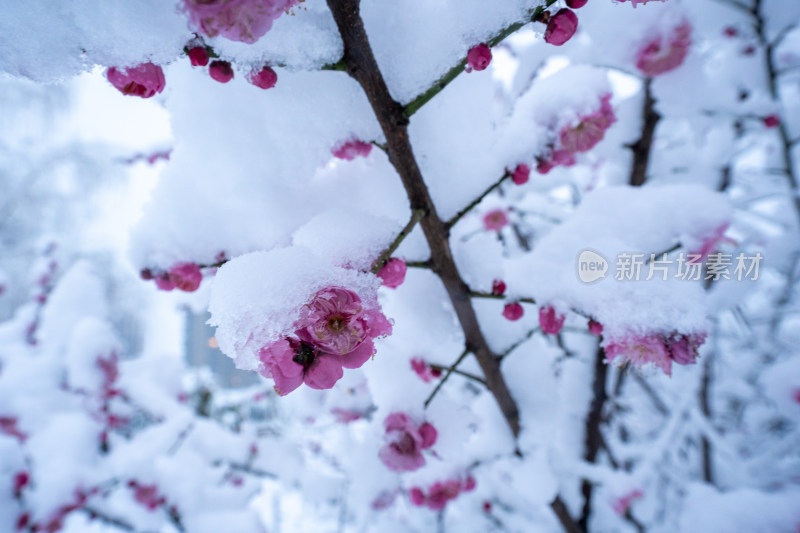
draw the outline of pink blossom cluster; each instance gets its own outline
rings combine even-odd
[[[137,96],[143,98],[149,98],[157,94],[162,92],[165,87],[165,77],[161,67],[149,62],[134,67],[126,68],[111,67],[106,72],[106,77],[111,84],[121,92],[126,95]]]
[[[673,70],[680,66],[687,56],[691,42],[691,26],[687,21],[683,21],[666,35],[660,35],[645,43],[638,51],[636,57],[636,67],[644,74],[649,77],[654,77]]]
[[[443,510],[448,502],[458,497],[460,493],[474,490],[476,483],[474,478],[469,476],[465,479],[449,480],[435,483],[428,488],[427,495],[420,487],[414,487],[410,489],[409,496],[411,503],[416,506],[427,506],[429,509],[437,511]]]
[[[150,269],[143,269],[140,273],[140,277],[144,280],[154,280],[157,286],[160,290],[169,291],[176,289],[187,292],[192,292],[198,289],[203,279],[203,275],[199,265],[188,262],[181,262],[176,264],[167,271],[154,272]]]
[[[440,369],[431,367],[423,358],[412,358],[410,362],[412,370],[416,373],[423,382],[428,383],[435,379],[441,377],[442,372]]]
[[[537,171],[544,175],[556,166],[572,166],[576,163],[575,155],[589,151],[604,138],[605,131],[617,120],[610,102],[612,94],[606,94],[601,97],[599,109],[590,114],[580,116],[577,125],[566,125],[559,131],[557,142],[552,145],[548,154],[537,157]]]
[[[130,480],[128,483],[128,487],[134,491],[134,500],[146,508],[150,511],[154,511],[158,508],[166,504],[166,498],[158,494],[158,488],[155,484],[149,485],[143,485],[134,480]]]
[[[421,451],[431,448],[437,440],[437,432],[433,425],[427,422],[420,425],[415,424],[406,413],[396,412],[389,415],[384,422],[386,444],[379,452],[379,458],[389,469],[396,472],[411,471],[417,470],[425,465],[425,459]]]
[[[218,35],[231,40],[252,44],[264,35],[272,26],[273,21],[277,19],[280,15],[296,5],[303,0],[183,0],[184,8],[188,15],[190,23],[196,30],[205,35],[212,38]]]
[[[697,349],[706,341],[707,333],[679,334],[675,333],[671,335],[655,334],[643,335],[631,334],[618,338],[610,339],[604,343],[606,359],[609,363],[619,358],[621,363],[630,363],[636,366],[641,366],[651,362],[663,370],[666,375],[671,376],[673,362],[682,365],[694,364],[698,355]]]
[[[301,316],[293,325],[294,334],[263,347],[258,354],[263,366],[261,372],[266,377],[271,377],[275,383],[275,390],[281,395],[288,394],[304,383],[314,389],[330,389],[343,375],[343,368],[360,368],[374,353],[374,338],[391,334],[392,326],[378,308],[365,309],[361,299],[355,292],[341,287],[332,286],[319,290],[301,310]]]
[[[234,78],[234,71],[230,62],[218,59],[210,62],[210,49],[201,42],[196,42],[188,44],[185,50],[193,67],[204,67],[208,65],[208,73],[211,78],[221,83],[227,83]],[[272,68],[267,65],[262,65],[251,70],[246,77],[247,81],[253,85],[262,89],[269,89],[275,86],[278,78],[276,73]]]
[[[356,139],[352,139],[338,144],[330,151],[335,158],[351,161],[358,157],[367,157],[371,152],[373,144]]]

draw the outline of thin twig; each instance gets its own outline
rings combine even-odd
[[[446,222],[447,228],[452,228],[458,221],[475,207],[487,196],[495,190],[499,188],[504,181],[511,177],[511,173],[505,172],[502,177],[489,187],[474,200],[449,220]]]
[[[470,352],[466,348],[454,363],[448,367],[446,372],[436,386],[424,403],[424,407],[427,408],[433,399],[441,388],[458,366]]]
[[[424,211],[419,209],[415,209],[409,221],[386,250],[376,259],[371,270],[375,275],[383,267],[391,255],[411,232],[424,215]]]

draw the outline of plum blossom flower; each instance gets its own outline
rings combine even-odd
[[[569,8],[574,9],[578,9],[584,6],[588,1],[589,0],[566,0],[566,3]]]
[[[254,69],[248,74],[247,79],[253,85],[262,89],[270,89],[276,85],[278,77],[274,70],[268,66],[265,66],[260,69]]]
[[[434,445],[437,439],[437,430],[429,423],[424,423],[418,426],[404,413],[397,412],[389,415],[384,422],[387,443],[379,452],[379,459],[391,470],[397,472],[417,470],[425,465],[425,459],[422,454],[422,450],[428,449]]]
[[[421,358],[412,358],[410,362],[412,370],[418,375],[423,382],[427,383],[440,377],[442,373],[440,369],[432,367]]]
[[[360,297],[352,291],[339,287],[327,287],[317,292],[301,310],[300,317],[294,324],[294,336],[281,339],[262,348],[258,354],[263,367],[262,374],[275,380],[275,387],[279,394],[284,395],[294,390],[304,383],[315,389],[330,389],[343,375],[343,368],[359,368],[374,354],[374,338],[391,333],[392,325],[378,309],[364,310]]]
[[[155,485],[141,485],[134,480],[128,481],[128,485],[134,492],[134,500],[151,511],[153,511],[166,503],[166,498],[158,495],[158,487]]]
[[[378,272],[377,275],[382,281],[382,285],[395,290],[398,287],[404,282],[407,270],[406,263],[402,259],[396,258],[391,258],[386,263]]]
[[[196,290],[202,282],[203,276],[199,266],[197,264],[188,262],[183,262],[177,264],[170,268],[168,275],[169,279],[176,288],[182,291],[188,292],[192,292]]]
[[[463,480],[449,480],[437,482],[430,486],[427,495],[418,487],[410,488],[409,495],[412,504],[416,506],[426,506],[432,510],[439,511],[443,510],[448,502],[458,497],[461,492],[468,492],[474,490],[476,484],[475,479],[470,476]]]
[[[560,46],[569,41],[576,31],[578,26],[578,19],[574,12],[566,8],[562,8],[554,15],[548,21],[544,36],[545,41],[556,46]]]
[[[501,209],[495,209],[486,214],[483,219],[484,229],[492,231],[499,231],[509,223],[508,218],[505,211]]]
[[[230,62],[217,60],[212,62],[209,67],[209,74],[212,79],[221,83],[226,83],[232,80],[234,75]]]
[[[623,496],[614,502],[613,502],[612,506],[615,513],[621,516],[625,514],[628,510],[632,504],[633,500],[640,499],[645,495],[641,489],[634,489]]]
[[[190,60],[192,66],[204,66],[208,65],[210,57],[207,48],[204,46],[195,46],[188,50],[188,56]]]
[[[530,174],[530,168],[528,165],[521,163],[516,166],[512,174],[512,181],[517,185],[522,185],[528,182]]]
[[[672,30],[668,36],[661,35],[649,41],[637,52],[636,61],[636,67],[645,75],[652,77],[674,70],[682,64],[688,53],[691,42],[691,25],[685,20]]]
[[[539,308],[539,321],[541,329],[545,333],[554,335],[559,333],[563,327],[566,316],[563,314],[558,313],[552,306],[548,306]]]
[[[502,314],[507,320],[511,321],[515,321],[520,319],[524,314],[524,309],[522,305],[517,302],[512,302],[505,305]]]
[[[248,44],[254,43],[270,29],[274,20],[303,0],[184,0],[184,7],[189,16],[190,24],[199,31],[209,37],[221,36],[231,40],[244,42]]]
[[[561,143],[562,149],[569,153],[587,152],[603,139],[605,131],[616,121],[616,117],[610,104],[611,94],[602,95],[600,109],[590,115],[582,116],[580,121],[575,127],[567,126],[562,129],[559,135],[559,139]]]
[[[371,152],[372,148],[372,144],[359,140],[351,140],[338,145],[331,150],[333,156],[340,159],[351,161],[360,156],[363,157],[367,157]]]
[[[119,69],[115,67],[109,68],[106,73],[106,77],[111,84],[121,92],[126,95],[137,96],[143,98],[149,98],[158,93],[161,93],[165,87],[165,79],[163,71],[161,67],[149,62],[133,67]]]
[[[467,55],[467,65],[466,70],[467,72],[476,71],[484,71],[489,65],[492,58],[491,48],[484,43],[481,43],[471,48]]]
[[[628,362],[638,367],[651,362],[662,369],[666,375],[671,376],[672,362],[682,365],[694,364],[698,354],[696,349],[704,343],[707,335],[703,333],[694,333],[692,334],[674,334],[670,336],[659,334],[640,335],[632,334],[608,340],[604,345],[607,361],[612,362],[619,357],[622,363]]]

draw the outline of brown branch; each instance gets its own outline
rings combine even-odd
[[[406,226],[403,228],[395,239],[390,245],[376,260],[371,270],[375,275],[383,267],[391,255],[411,232],[416,225],[423,216],[424,212],[420,210],[414,210],[410,219]]]
[[[326,0],[330,9],[343,41],[344,53],[343,58],[348,74],[360,84],[368,99],[384,134],[389,159],[402,181],[412,210],[420,210],[425,214],[420,223],[431,252],[430,262],[432,269],[443,282],[465,337],[465,349],[474,354],[483,372],[487,387],[494,397],[514,437],[518,436],[520,431],[518,407],[509,390],[500,369],[500,364],[490,349],[482,333],[471,301],[469,288],[459,274],[449,244],[449,227],[439,216],[414,156],[408,133],[408,117],[403,106],[392,98],[374,57],[359,11],[360,0]],[[556,497],[551,506],[567,533],[578,531],[561,499]]]
[[[465,349],[454,363],[448,367],[446,372],[442,378],[438,383],[427,399],[425,400],[424,405],[427,408],[433,399],[457,367],[466,357],[470,352]]]
[[[656,127],[661,117],[655,110],[655,100],[653,97],[651,87],[652,80],[648,78],[644,82],[644,98],[642,116],[642,128],[640,138],[633,144],[629,146],[633,153],[633,160],[629,180],[630,186],[640,186],[644,184],[647,178],[647,172],[652,144]]]
[[[602,415],[605,404],[608,397],[606,387],[608,368],[605,359],[605,352],[599,345],[596,351],[594,364],[593,397],[585,424],[584,459],[590,465],[597,460],[598,453],[602,446],[603,440],[601,429],[603,419]],[[584,498],[584,504],[578,524],[582,531],[588,531],[588,521],[591,513],[592,499],[592,482],[584,478],[582,484],[581,491]]]

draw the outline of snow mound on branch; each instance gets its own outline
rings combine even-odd
[[[385,217],[379,217],[341,209],[337,209],[324,212],[316,216],[295,232],[292,243],[314,251],[318,255],[327,259],[338,266],[360,270],[369,270],[374,261],[389,245],[402,228],[398,223]]]
[[[702,239],[730,221],[732,210],[724,196],[703,187],[691,185],[676,185],[637,188],[625,187],[610,187],[588,194],[572,216],[540,240],[532,253],[508,260],[506,268],[510,297],[532,295],[540,305],[553,305],[562,312],[574,309],[593,317],[604,325],[604,334],[610,337],[627,332],[691,332],[704,330],[706,318],[705,292],[700,283],[676,278],[674,268],[668,272],[666,281],[662,281],[663,274],[658,270],[648,282],[649,265],[642,265],[639,280],[615,280],[617,257],[620,253],[643,254],[645,260],[680,243],[684,254],[692,252]],[[578,276],[578,256],[585,250],[593,250],[609,262],[605,278],[592,283],[583,283]],[[677,263],[675,257],[671,256],[673,268]],[[665,220],[671,220],[669,226],[661,223]]]
[[[300,246],[246,254],[228,262],[220,268],[212,288],[209,310],[211,314],[210,324],[217,327],[216,336],[222,352],[234,359],[237,367],[246,370],[256,370],[259,366],[258,352],[264,346],[294,332],[293,325],[299,317],[302,306],[309,302],[316,292],[327,287],[341,287],[356,292],[365,308],[377,308],[377,289],[381,281],[374,275],[337,267]]]

